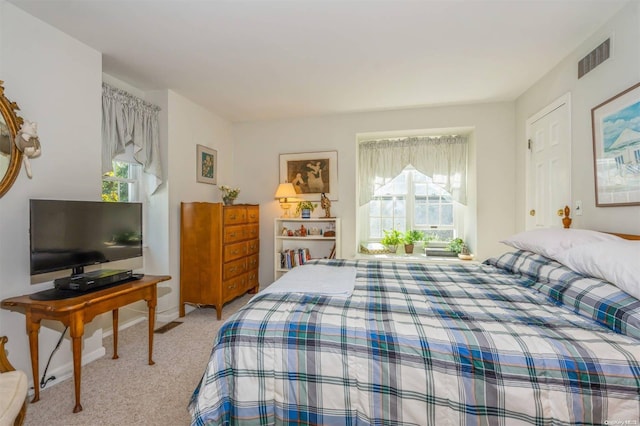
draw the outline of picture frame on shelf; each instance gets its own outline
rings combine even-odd
[[[591,109],[594,164],[596,207],[605,207],[640,205],[640,82],[627,89]]]
[[[322,152],[311,152],[280,154],[280,183],[288,182],[293,184],[298,198],[313,201],[319,201],[323,192],[329,199],[334,201],[338,199],[337,151],[324,151]]]
[[[196,163],[197,177],[196,182],[217,185],[217,150],[198,144],[197,147]]]

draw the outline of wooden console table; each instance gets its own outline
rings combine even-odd
[[[84,324],[90,322],[95,316],[112,310],[113,334],[113,359],[117,359],[118,329],[118,308],[140,300],[146,300],[148,308],[149,338],[148,364],[152,366],[153,337],[155,321],[155,309],[157,302],[157,283],[169,280],[171,276],[153,276],[147,275],[140,279],[101,290],[85,293],[80,293],[75,297],[57,300],[33,300],[27,295],[6,299],[1,302],[0,306],[6,309],[24,313],[26,317],[26,327],[29,338],[31,361],[34,384],[34,396],[31,402],[37,402],[39,398],[39,389],[38,336],[41,320],[46,319],[59,321],[69,327],[72,340],[75,393],[75,401],[74,414],[83,410],[80,403],[82,342],[84,331]]]

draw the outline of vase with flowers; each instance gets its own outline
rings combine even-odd
[[[232,205],[237,197],[238,197],[240,190],[239,188],[232,188],[228,186],[222,184],[219,188],[222,193],[222,199],[224,204],[227,205]]]

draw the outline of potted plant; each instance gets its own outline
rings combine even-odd
[[[388,248],[390,252],[395,253],[397,249],[397,245],[402,241],[402,234],[399,230],[395,230],[388,231],[390,230],[384,230],[384,236],[380,242]]]
[[[457,254],[461,253],[465,245],[463,239],[459,238],[453,238],[449,243],[447,247],[447,249]]]
[[[310,214],[314,211],[318,204],[314,204],[310,201],[302,201],[298,203],[298,204],[295,212],[296,216],[300,216],[301,213],[302,217],[302,218],[306,219],[310,218]]]
[[[239,188],[232,188],[228,186],[224,185],[222,185],[218,188],[222,191],[222,195],[223,203],[226,205],[231,205],[233,204],[235,199],[238,197],[240,190]]]
[[[417,230],[409,230],[403,235],[403,239],[405,251],[406,254],[412,254],[414,249],[414,244],[419,241],[421,241],[424,237],[424,232]]]

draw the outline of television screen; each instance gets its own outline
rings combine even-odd
[[[32,275],[66,269],[73,269],[73,275],[82,273],[84,266],[142,256],[142,203],[129,203],[53,200],[30,200],[30,267]]]

